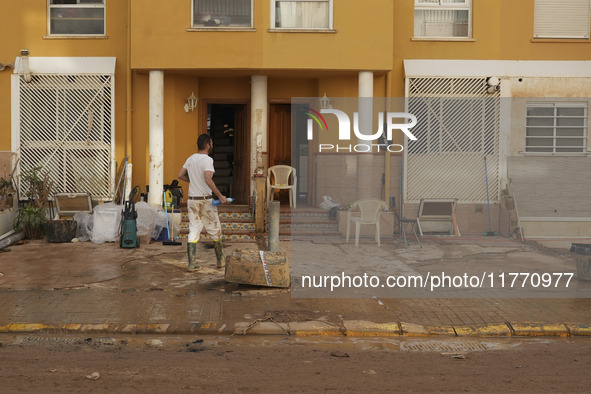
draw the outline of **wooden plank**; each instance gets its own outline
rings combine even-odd
[[[75,193],[71,194],[61,193],[55,196],[56,204],[57,209],[60,216],[73,216],[77,212],[85,212],[92,213],[92,205],[91,198],[89,193]]]

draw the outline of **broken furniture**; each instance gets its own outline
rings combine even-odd
[[[81,212],[92,213],[92,205],[90,193],[60,193],[55,195],[55,203],[57,210],[57,216],[52,218],[45,223],[45,231],[48,242],[60,243],[69,242],[76,237],[78,223],[72,219],[76,213]]]
[[[414,235],[416,241],[420,246],[422,248],[421,242],[417,234],[417,229],[418,227],[420,232],[420,227],[418,219],[408,219],[403,218],[399,219],[404,242],[406,249],[408,246],[409,240],[407,240],[407,230],[410,230]]]
[[[351,222],[355,222],[355,246],[358,247],[359,242],[360,230],[361,224],[370,224],[375,225],[375,240],[380,248],[380,214],[386,210],[387,206],[384,201],[376,199],[364,199],[356,201],[352,204],[351,209],[347,213],[347,223],[346,242],[348,242],[350,233],[350,226]],[[360,212],[360,216],[352,218],[351,211],[358,208]]]
[[[455,216],[455,212],[457,203],[457,199],[421,199],[420,202],[417,218],[417,225],[420,235],[423,236],[425,232],[454,235],[460,235]]]
[[[288,288],[290,285],[290,265],[284,252],[267,252],[251,249],[236,249],[227,260],[225,275],[225,281],[233,283],[246,284],[258,286]]]
[[[274,195],[274,189],[289,189],[289,195],[290,207],[294,209],[296,208],[296,196],[297,182],[296,169],[293,167],[285,165],[276,165],[268,168],[267,183],[267,202],[273,201]],[[292,177],[291,185],[290,182],[290,177]]]

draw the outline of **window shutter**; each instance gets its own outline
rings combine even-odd
[[[583,38],[590,39],[590,34],[591,0],[535,0],[534,23],[534,38]]]

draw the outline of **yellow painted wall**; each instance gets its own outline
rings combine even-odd
[[[397,97],[404,96],[404,80],[403,59],[476,59],[485,60],[489,59],[504,60],[591,60],[591,40],[533,40],[534,18],[534,0],[473,0],[473,10],[472,19],[473,41],[450,41],[414,40],[414,0],[394,0],[394,54],[392,80],[392,96]]]
[[[122,0],[107,0],[106,11],[106,28],[107,38],[95,39],[85,39],[47,38],[47,0],[37,0],[15,1],[2,0],[0,6],[0,24],[3,33],[0,46],[0,63],[14,63],[21,49],[30,49],[30,57],[117,57],[115,86],[116,138],[117,161],[121,162],[124,157],[125,145],[126,113],[125,109],[126,99],[126,38],[127,2]],[[0,72],[0,137],[0,150],[11,150],[10,132],[11,128],[10,109],[11,91],[10,78],[13,69],[6,69]]]
[[[270,1],[254,1],[254,31],[187,31],[191,23],[191,9],[189,0],[168,0],[165,7],[160,0],[132,0],[132,66],[136,69],[151,69],[155,68],[172,69],[307,69],[334,70],[389,70],[392,66],[392,0],[367,0],[363,2],[363,12],[359,12],[359,0],[336,0],[334,8],[334,28],[338,33],[268,32],[270,25]]]
[[[176,176],[187,158],[196,151],[196,144],[197,138],[200,133],[200,106],[193,111],[184,112],[184,99],[189,96],[193,88],[197,96],[198,79],[194,77],[183,75],[171,75],[165,74],[164,83],[164,183],[169,184]],[[134,77],[134,111],[133,122],[134,126],[133,135],[133,185],[139,185],[144,192],[149,179],[149,75],[145,73],[136,73]]]
[[[187,31],[191,22],[191,0],[168,0],[165,5],[158,0],[131,0],[132,12],[133,121],[132,148],[134,170],[134,183],[145,187],[148,179],[148,69],[165,69],[165,167],[164,174],[165,182],[172,180],[187,156],[195,151],[195,140],[202,128],[204,112],[204,100],[250,100],[250,74],[269,75],[269,100],[287,100],[293,97],[319,97],[326,92],[329,97],[356,97],[358,93],[358,71],[375,70],[374,95],[379,98],[387,95],[386,72],[390,72],[391,95],[398,98],[404,94],[403,59],[464,59],[591,60],[591,40],[533,40],[533,0],[473,0],[473,41],[426,41],[413,39],[414,25],[414,0],[334,0],[334,27],[337,33],[307,33],[269,32],[271,2],[267,0],[254,0],[254,31]],[[28,48],[33,56],[116,56],[116,137],[117,159],[121,164],[125,154],[126,110],[126,44],[127,0],[106,0],[107,39],[44,39],[47,34],[47,0],[12,1],[1,0],[0,21],[4,34],[0,48],[0,64],[12,63],[22,48]],[[0,72],[0,150],[10,150],[10,69]],[[200,98],[198,108],[188,114],[183,111],[183,104],[192,91]]]
[[[522,0],[518,1],[500,0],[502,16],[499,22],[501,29],[501,59],[540,60],[591,60],[591,40],[574,40],[570,39],[552,40],[533,39],[534,19],[533,21],[534,0]]]

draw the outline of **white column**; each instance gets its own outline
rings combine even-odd
[[[367,71],[361,71],[359,74],[358,102],[359,116],[359,129],[362,134],[373,134],[373,72]],[[375,173],[373,170],[373,155],[370,153],[357,153],[357,199],[370,198],[381,198],[380,189],[371,188],[378,176],[381,183],[381,173]],[[361,140],[360,138],[358,144],[366,144],[371,145],[374,141]]]
[[[263,175],[263,160],[262,153],[267,150],[267,104],[267,76],[261,75],[253,75],[251,78],[251,140],[250,167],[255,175]],[[250,192],[251,196],[255,188],[255,183],[252,179]]]
[[[163,197],[163,150],[164,132],[163,128],[164,96],[164,74],[162,70],[151,70],[149,73],[149,202],[154,205],[162,205]]]

